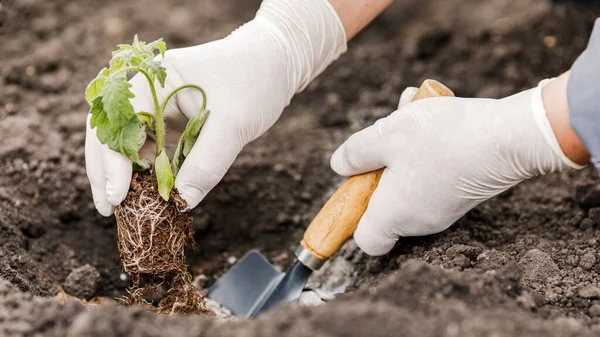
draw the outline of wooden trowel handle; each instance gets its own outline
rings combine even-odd
[[[301,245],[315,257],[321,260],[326,260],[333,256],[353,234],[362,216],[366,210],[371,196],[378,184],[384,169],[374,171],[350,177],[341,185],[315,217],[305,232]],[[453,92],[442,84],[434,80],[425,80],[412,101],[431,97],[448,96],[454,96]]]

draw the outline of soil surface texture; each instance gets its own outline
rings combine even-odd
[[[393,252],[382,258],[369,258],[356,249],[346,249],[334,268],[346,292],[318,306],[288,306],[268,312],[256,319],[221,322],[212,317],[158,315],[143,308],[125,308],[110,299],[125,295],[131,281],[120,268],[115,218],[103,218],[95,211],[84,167],[84,134],[88,107],[82,95],[86,84],[107,61],[116,44],[130,41],[135,33],[148,42],[163,36],[170,49],[220,39],[253,16],[261,1],[207,0],[72,1],[0,0],[0,336],[226,336],[247,335],[276,336],[287,334],[298,336],[592,336],[600,333],[600,180],[595,170],[571,171],[528,181],[474,209],[444,233],[426,237],[401,239]],[[545,0],[399,0],[348,45],[350,50],[294,99],[277,124],[265,135],[245,148],[222,182],[193,213],[196,249],[187,252],[187,261],[196,286],[204,290],[249,249],[259,249],[283,269],[291,265],[294,248],[311,219],[343,179],[329,169],[329,156],[348,136],[392,112],[404,87],[417,86],[426,78],[439,79],[459,96],[502,97],[534,86],[541,80],[565,72],[585,47],[595,18],[600,15],[600,8],[564,6],[551,8]]]

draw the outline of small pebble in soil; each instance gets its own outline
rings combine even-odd
[[[453,259],[453,262],[456,267],[466,268],[470,267],[471,264],[469,258],[462,254],[461,254],[457,256]]]
[[[98,271],[92,265],[87,264],[83,266],[73,270],[67,277],[63,285],[66,292],[79,298],[86,299],[92,298],[95,294],[97,285],[100,275]]]
[[[596,208],[593,208],[589,210],[588,215],[589,219],[593,220],[595,223],[596,224],[600,225],[600,207]]]
[[[592,317],[600,317],[600,304],[596,303],[591,306],[589,310],[589,315]]]
[[[128,278],[127,274],[125,273],[120,273],[119,277],[121,281],[126,281]]]
[[[299,305],[304,306],[315,306],[320,305],[325,303],[325,301],[314,291],[310,290],[306,290],[301,293],[299,300]]]
[[[192,282],[193,284],[196,288],[201,290],[205,288],[206,282],[208,281],[208,277],[207,276],[203,274],[198,274],[200,275],[195,276]]]
[[[235,263],[237,260],[238,259],[234,256],[231,256],[227,258],[227,262],[231,265],[235,264]]]
[[[579,226],[580,229],[585,230],[591,228],[595,225],[595,222],[592,220],[588,218],[586,218],[582,220]]]
[[[235,321],[239,319],[231,313],[231,311],[226,308],[215,301],[209,298],[204,298],[206,306],[214,312],[215,316],[215,318],[219,321]]]
[[[478,255],[476,261],[475,266],[479,269],[486,271],[493,270],[497,270],[509,263],[511,259],[506,253],[493,249],[491,250],[487,250]]]
[[[590,299],[591,298],[600,298],[600,288],[594,285],[589,285],[580,289],[578,293],[579,297]]]
[[[566,262],[572,266],[574,267],[578,266],[579,260],[578,256],[575,255],[571,255],[566,257]]]
[[[470,260],[475,260],[478,255],[482,253],[482,248],[478,247],[461,244],[457,244],[450,247],[446,250],[446,255],[453,259],[461,255],[466,257]]]
[[[312,194],[308,192],[302,192],[300,196],[302,200],[307,201],[313,200],[312,199]]]
[[[591,252],[586,252],[581,258],[579,262],[579,266],[585,270],[589,270],[593,268],[596,264],[596,255]]]
[[[527,292],[523,292],[521,295],[516,298],[517,303],[522,307],[528,310],[534,310],[537,306],[534,296],[531,293]]]
[[[529,285],[534,284],[545,284],[549,278],[558,276],[560,270],[556,264],[548,254],[537,249],[531,249],[521,259],[518,264],[523,271],[522,282]]]

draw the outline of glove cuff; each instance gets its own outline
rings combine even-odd
[[[555,154],[560,157],[565,164],[573,168],[580,170],[586,167],[578,164],[569,159],[562,150],[548,119],[546,110],[543,103],[542,90],[546,85],[554,79],[554,78],[541,81],[537,87],[532,92],[532,100],[531,105],[534,121],[542,133],[547,143],[552,149]]]
[[[290,98],[296,92],[300,92],[331,63],[347,50],[345,30],[340,18],[328,0],[264,0],[255,18],[262,26],[273,34],[285,52],[285,62],[288,72],[291,93]]]

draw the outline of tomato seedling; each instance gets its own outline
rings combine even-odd
[[[132,44],[119,44],[117,50],[113,52],[108,68],[103,68],[86,88],[85,97],[90,106],[90,127],[96,130],[96,134],[101,143],[129,158],[137,169],[150,169],[150,163],[140,157],[139,152],[146,140],[147,131],[153,132],[156,145],[156,155],[153,168],[158,182],[159,193],[168,202],[174,183],[174,179],[197,139],[204,123],[210,114],[206,107],[206,93],[200,86],[192,84],[182,85],[168,94],[163,102],[159,102],[155,85],[156,80],[164,88],[167,75],[166,69],[155,55],[157,50],[163,58],[166,51],[166,43],[161,39],[148,43],[140,41],[136,35]],[[165,127],[164,114],[167,104],[180,90],[191,89],[198,90],[202,95],[203,101],[199,113],[189,120],[184,131],[179,139],[172,162],[170,163],[165,148]],[[147,79],[154,106],[155,112],[135,111],[129,99],[136,97],[131,91],[131,84],[127,81],[130,73],[140,73]]]
[[[128,296],[122,299],[126,304],[141,304],[148,293],[157,292],[161,284],[169,287],[167,294],[158,304],[158,311],[169,313],[200,313],[209,311],[193,285],[185,259],[185,247],[193,246],[192,220],[189,214],[178,211],[187,207],[185,201],[173,187],[175,176],[190,153],[209,114],[206,108],[206,94],[202,88],[193,84],[182,85],[168,94],[163,102],[159,102],[155,85],[155,81],[164,89],[168,71],[154,53],[158,52],[164,57],[167,45],[162,40],[146,43],[138,40],[137,35],[131,45],[119,45],[118,50],[114,51],[108,67],[101,70],[85,91],[85,97],[91,107],[90,127],[96,130],[96,135],[102,144],[130,159],[135,169],[127,196],[115,211],[117,226],[117,244],[123,268],[131,277],[133,285]],[[172,162],[170,162],[165,149],[165,125],[164,116],[167,103],[180,91],[185,89],[197,90],[202,94],[203,102],[199,112],[189,120],[177,144]],[[128,78],[131,73],[137,73],[146,78],[154,107],[154,112],[135,111],[130,99],[134,98]],[[147,138],[147,133],[153,133],[156,144],[156,154],[153,164],[153,176],[150,172],[152,163],[140,157],[139,153]]]

